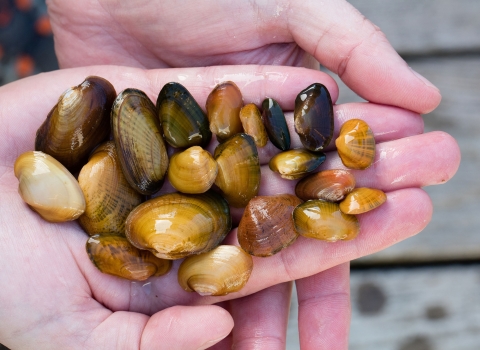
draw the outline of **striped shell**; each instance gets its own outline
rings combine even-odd
[[[376,208],[384,203],[387,199],[385,193],[381,190],[369,188],[355,188],[352,192],[348,194],[345,198],[340,204],[340,210],[347,214],[361,214],[367,212]]]
[[[366,169],[373,163],[375,156],[375,141],[373,133],[366,122],[358,119],[351,119],[343,124],[340,130],[340,134],[335,142],[340,158],[345,166],[352,169]]]
[[[321,199],[332,202],[341,201],[344,197],[347,194],[353,190],[355,186],[355,178],[349,171],[338,169],[329,169],[331,170],[326,170],[307,176],[298,182],[295,188],[295,192],[298,197],[304,200],[317,199]]]

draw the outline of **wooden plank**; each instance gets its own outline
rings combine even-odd
[[[480,51],[480,22],[478,18],[480,11],[480,0],[426,0],[404,1],[368,0],[349,0],[361,13],[382,29],[393,46],[403,55],[418,55],[441,52]]]

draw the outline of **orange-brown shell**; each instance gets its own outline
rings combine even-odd
[[[338,153],[344,165],[349,168],[354,169],[366,169],[372,164],[375,158],[375,141],[373,133],[365,121],[358,119],[351,119],[344,123],[341,128],[339,137],[335,141]]]
[[[355,178],[349,171],[338,169],[331,169],[309,175],[298,182],[295,188],[295,192],[298,197],[304,200],[317,199],[321,199],[332,202],[341,201],[345,196],[347,194],[353,190],[355,186]]]
[[[268,136],[264,125],[262,120],[262,116],[258,108],[255,104],[251,103],[244,106],[240,111],[240,118],[244,131],[248,134],[253,137],[254,140],[257,147],[263,147],[267,144],[268,140]]]
[[[376,208],[383,204],[387,198],[384,192],[380,190],[376,189],[368,188],[355,188],[352,192],[348,194],[345,198],[340,204],[340,210],[347,214],[361,214],[367,212]]]

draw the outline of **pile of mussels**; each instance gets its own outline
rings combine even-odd
[[[64,92],[37,132],[34,151],[24,153],[16,160],[14,170],[19,182],[19,192],[25,202],[47,221],[59,222],[77,219],[82,228],[91,236],[86,243],[87,253],[92,261],[102,272],[133,280],[143,280],[168,273],[172,259],[185,259],[179,268],[178,280],[183,289],[205,295],[222,295],[241,289],[247,281],[253,268],[252,255],[264,257],[272,255],[293,243],[299,235],[329,241],[354,239],[359,232],[359,224],[355,216],[381,205],[386,199],[385,193],[375,189],[355,188],[354,176],[347,170],[328,170],[311,174],[326,158],[322,151],[330,142],[334,131],[333,107],[328,90],[322,84],[314,84],[299,93],[295,101],[295,128],[305,148],[290,150],[290,137],[283,111],[275,100],[267,97],[262,104],[263,113],[253,104],[243,105],[242,93],[233,82],[220,83],[208,96],[205,114],[186,88],[175,82],[167,83],[159,93],[156,105],[140,90],[126,89],[117,96],[114,87],[103,78],[91,76],[79,85]],[[353,119],[344,124],[335,143],[343,163],[348,168],[365,169],[373,162],[375,155],[375,142],[372,131],[363,120]],[[300,179],[295,188],[296,195],[257,196],[260,182],[260,166],[257,148],[265,146],[268,139],[282,151],[270,160],[269,167],[285,179]],[[238,228],[238,240],[241,247],[220,244],[232,227],[229,207],[246,207]],[[163,195],[144,201],[162,188],[165,176],[178,192]],[[211,140],[213,132],[220,143],[212,155],[204,149]],[[165,142],[178,150],[169,160]],[[78,173],[78,180],[72,175]]]

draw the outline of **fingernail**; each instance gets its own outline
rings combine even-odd
[[[224,339],[228,334],[227,335],[220,337],[214,340],[211,340],[205,343],[196,350],[204,350],[214,345]]]
[[[429,87],[434,88],[437,90],[440,90],[437,87],[424,77],[410,67],[409,67],[410,69],[416,77],[422,81],[425,85]]]

